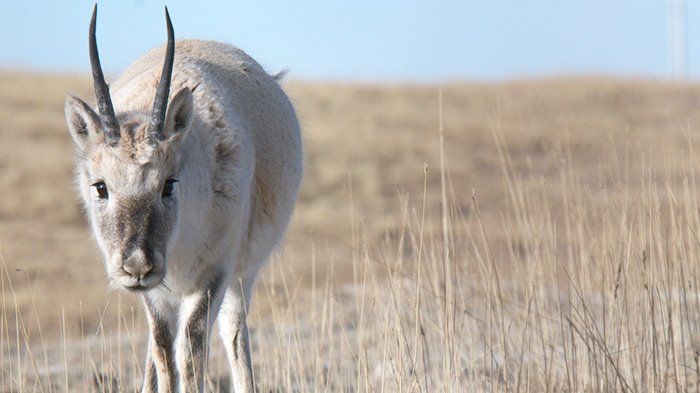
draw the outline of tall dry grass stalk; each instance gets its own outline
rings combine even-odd
[[[255,375],[259,392],[601,392],[697,391],[700,377],[700,301],[699,297],[700,227],[697,180],[700,166],[691,147],[686,160],[667,159],[661,169],[650,164],[656,152],[637,148],[631,139],[612,167],[600,167],[594,181],[581,181],[566,141],[547,151],[555,175],[546,177],[512,160],[496,121],[492,131],[502,167],[503,195],[507,202],[498,222],[483,221],[478,189],[450,182],[448,156],[437,169],[424,166],[423,194],[414,200],[401,193],[397,228],[378,243],[366,239],[363,222],[372,219],[356,209],[349,180],[351,218],[348,230],[352,252],[352,283],[337,284],[335,265],[317,270],[318,246],[311,243],[311,285],[304,286],[301,273],[276,257],[255,290],[251,320]],[[6,263],[2,260],[2,295],[0,392],[136,392],[140,385],[144,355],[144,327],[132,308],[123,309],[117,293],[105,307],[117,307],[117,320],[102,319],[106,310],[99,310],[101,322],[97,331],[82,331],[82,339],[67,340],[64,326],[61,344],[32,340],[28,332],[42,336],[37,321],[25,321],[18,309]],[[207,385],[214,392],[228,392],[226,357],[213,337]],[[441,188],[430,187],[428,177],[436,170],[441,172]],[[472,193],[471,205],[462,208],[453,201],[465,193]],[[544,181],[556,182],[557,195],[544,192]],[[439,192],[440,210],[426,202]],[[435,132],[436,149],[443,147],[443,134]],[[631,182],[643,184],[639,192],[628,187]]]

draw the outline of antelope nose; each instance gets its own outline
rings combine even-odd
[[[131,276],[135,278],[142,278],[151,271],[153,267],[153,263],[147,258],[144,252],[140,249],[136,249],[129,254],[123,261],[122,269]]]

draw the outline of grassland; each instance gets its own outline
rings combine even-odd
[[[691,83],[585,78],[435,86],[373,86],[287,82],[285,86],[299,112],[305,133],[306,175],[284,249],[274,257],[257,286],[250,315],[256,378],[260,392],[372,392],[393,391],[588,392],[697,391],[700,378],[700,226],[698,142],[700,86]],[[82,77],[0,73],[0,238],[2,313],[0,320],[0,391],[138,391],[143,360],[144,322],[137,300],[128,294],[107,291],[103,267],[77,203],[71,177],[72,143],[63,122],[62,101],[68,92],[91,97],[90,81]],[[228,391],[224,355],[213,344],[208,384],[213,391]]]

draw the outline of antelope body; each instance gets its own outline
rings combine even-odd
[[[169,37],[167,46],[157,48],[137,59],[109,89],[103,79],[95,42],[96,6],[90,28],[90,48],[98,111],[73,95],[66,98],[65,110],[68,127],[78,149],[76,173],[83,202],[96,239],[105,256],[105,264],[111,284],[141,294],[150,331],[143,392],[203,392],[208,333],[219,314],[219,329],[230,360],[233,389],[237,393],[254,391],[246,315],[255,277],[283,235],[291,216],[302,174],[301,134],[294,109],[275,78],[242,51],[224,43],[195,40],[178,40],[176,44],[166,9]]]

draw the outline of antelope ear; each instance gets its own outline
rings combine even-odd
[[[65,116],[68,128],[75,143],[81,151],[86,151],[90,146],[100,142],[103,138],[101,127],[100,118],[89,105],[79,98],[69,94],[66,98],[64,105]]]
[[[162,140],[168,140],[176,136],[179,138],[183,137],[189,129],[193,118],[193,100],[190,88],[184,87],[173,98],[168,107],[164,126]]]

